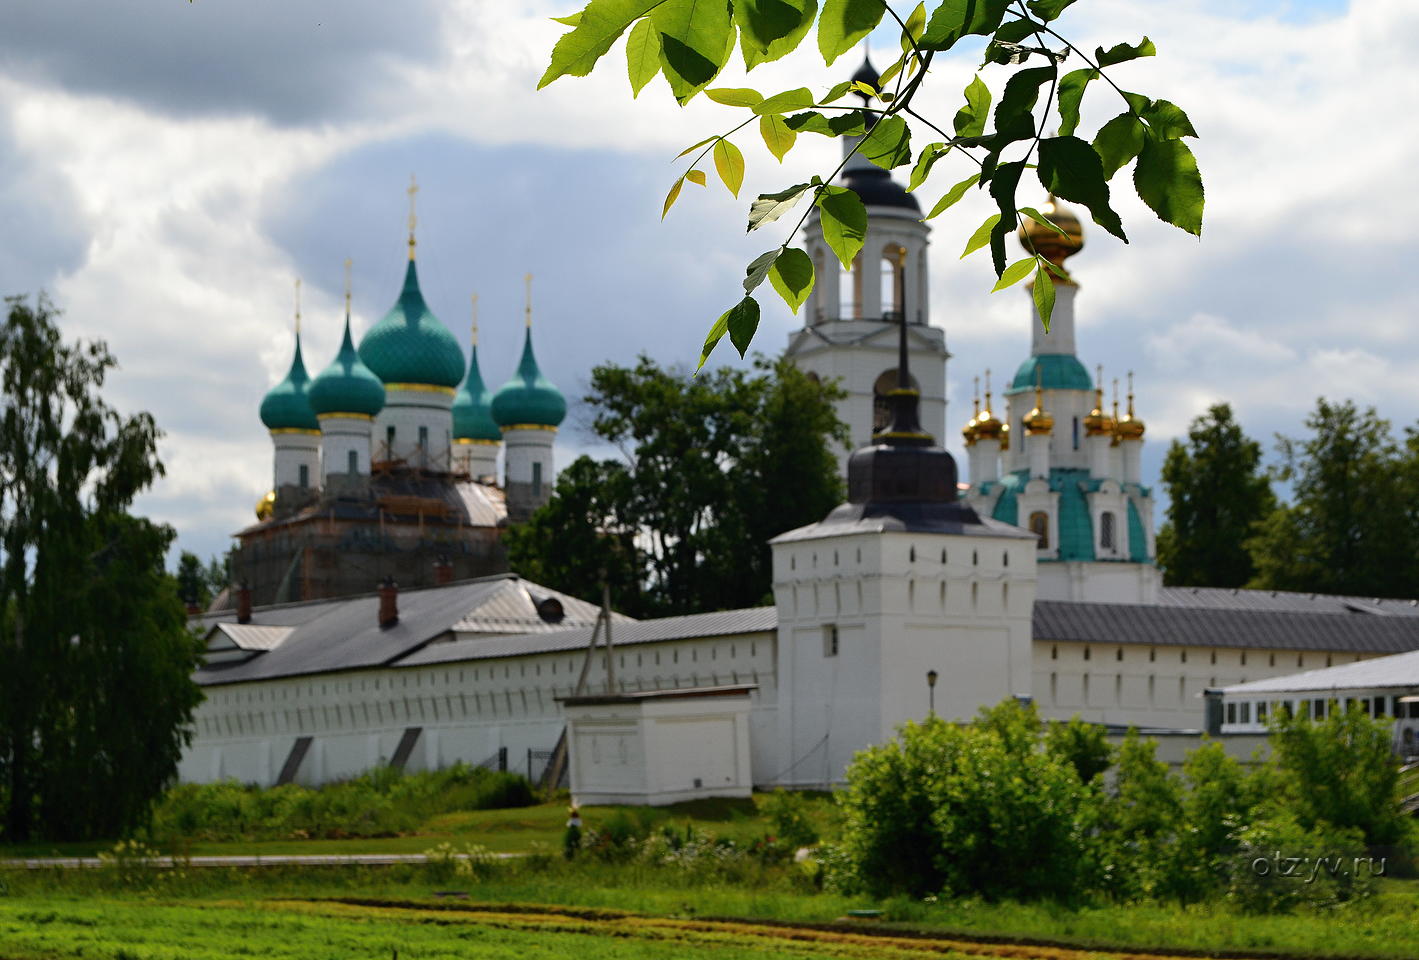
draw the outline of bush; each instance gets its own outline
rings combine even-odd
[[[1250,825],[1239,832],[1240,848],[1228,863],[1227,898],[1249,913],[1284,913],[1298,906],[1328,907],[1368,898],[1375,892],[1378,863],[1366,855],[1362,832],[1357,828],[1337,828],[1323,824],[1307,829],[1293,815],[1283,814]]]
[[[773,824],[774,836],[778,843],[791,848],[810,846],[818,842],[819,836],[807,815],[808,805],[802,795],[777,789],[764,797],[760,805],[760,810]]]

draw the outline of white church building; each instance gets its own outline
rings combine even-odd
[[[584,801],[665,802],[772,786],[821,787],[840,783],[854,752],[891,737],[900,723],[932,714],[960,721],[1007,697],[1031,698],[1043,716],[1159,731],[1197,731],[1205,725],[1204,690],[1248,691],[1258,681],[1419,649],[1419,608],[1407,602],[1252,591],[1163,587],[1154,559],[1153,501],[1138,469],[1144,430],[1133,409],[1104,411],[1102,385],[1076,356],[1073,281],[1055,279],[1057,309],[1048,335],[1034,317],[1031,351],[1006,388],[1002,418],[988,390],[966,427],[970,484],[937,441],[945,432],[945,333],[929,324],[925,227],[915,200],[883,170],[855,161],[843,175],[868,205],[867,244],[838,285],[819,226],[810,218],[803,241],[820,279],[787,351],[801,367],[846,386],[838,413],[851,429],[855,449],[844,452],[848,499],[822,520],[772,540],[773,605],[643,621],[611,617],[611,645],[592,650],[598,606],[508,573],[402,592],[390,583],[365,596],[251,607],[249,595],[229,610],[197,617],[209,651],[197,678],[206,693],[179,771],[183,780],[322,783],[386,764],[410,770],[486,761],[534,776],[565,737],[573,791]],[[1084,244],[1078,218],[1053,201],[1045,210],[1068,236],[1041,229],[1021,238],[1060,265]],[[512,457],[513,432],[564,414],[532,404],[510,410],[491,407]],[[420,404],[423,393],[382,375],[388,406]],[[441,401],[425,408],[441,451],[455,441]],[[507,484],[551,483],[551,475],[508,468]],[[378,413],[400,444],[416,421]],[[519,379],[535,387],[541,375],[529,369]]]

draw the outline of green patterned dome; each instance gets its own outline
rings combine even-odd
[[[560,391],[542,375],[534,357],[530,327],[526,333],[523,353],[516,375],[498,390],[492,401],[491,410],[494,421],[503,428],[526,424],[550,427],[559,426],[566,414],[566,401]]]
[[[317,415],[340,413],[355,413],[372,417],[383,409],[385,402],[385,389],[378,377],[363,363],[353,344],[347,314],[342,345],[333,362],[316,377],[309,391],[310,403]]]
[[[402,292],[397,302],[384,318],[366,333],[359,347],[359,359],[385,384],[411,383],[456,388],[463,379],[463,353],[454,335],[429,311],[419,287],[415,263],[410,259]]]
[[[265,395],[260,407],[260,419],[269,430],[300,430],[319,431],[319,424],[307,393],[310,379],[304,366],[299,335],[297,333],[294,357],[288,374]]]
[[[1019,368],[1005,394],[1012,395],[1032,390],[1038,385],[1045,390],[1058,389],[1093,390],[1093,382],[1083,364],[1072,354],[1044,354],[1029,357]]]
[[[491,396],[482,379],[477,358],[477,347],[475,343],[472,347],[467,377],[452,403],[453,435],[455,439],[466,440],[501,441],[501,432],[491,413]]]

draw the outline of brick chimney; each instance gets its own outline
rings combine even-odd
[[[397,623],[399,618],[397,601],[398,591],[397,585],[392,577],[386,577],[379,585],[378,589],[379,601],[378,623],[381,628],[388,628]]]
[[[252,615],[252,598],[251,591],[247,583],[243,582],[238,584],[236,594],[237,608],[237,622],[243,624],[250,623]]]
[[[446,556],[440,555],[434,563],[434,577],[436,585],[443,585],[453,582],[454,568],[450,559]]]

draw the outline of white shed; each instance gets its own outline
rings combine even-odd
[[[663,805],[707,797],[749,797],[752,786],[749,731],[750,695],[756,683],[560,698],[567,718],[571,793],[577,804],[611,804]]]

